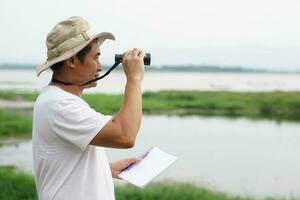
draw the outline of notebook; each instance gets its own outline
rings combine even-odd
[[[145,186],[152,180],[165,170],[171,165],[179,158],[163,151],[156,147],[153,147],[147,151],[142,155],[140,156],[141,160],[139,163],[134,164],[130,165],[124,170],[119,174],[119,177],[127,181],[132,184],[142,188]]]

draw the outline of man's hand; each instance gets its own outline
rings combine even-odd
[[[139,162],[141,160],[138,158],[130,158],[126,159],[120,160],[119,161],[112,163],[110,163],[110,167],[113,179],[114,178],[120,179],[118,175],[131,164],[134,164]]]
[[[123,55],[123,59],[122,63],[124,71],[126,75],[127,79],[131,79],[142,80],[144,75],[144,64],[143,59],[145,55],[140,49],[134,48],[133,50],[125,52]]]

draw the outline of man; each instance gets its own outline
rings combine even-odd
[[[86,85],[82,84],[97,77],[102,69],[99,60],[100,53],[99,46],[107,39],[114,40],[114,35],[106,32],[94,35],[90,33],[90,27],[87,21],[80,17],[71,17],[57,24],[47,35],[47,61],[37,67],[37,76],[50,67],[53,71],[52,82],[43,89],[35,103],[33,117],[33,150],[34,172],[39,199],[44,200],[61,199],[84,200],[115,199],[112,177],[118,178],[118,174],[130,164],[138,162],[138,158],[131,158],[109,164],[103,147],[120,148],[130,148],[134,146],[136,136],[140,127],[142,111],[141,82],[143,78],[144,68],[143,58],[144,54],[140,49],[134,49],[123,54],[123,68],[127,78],[124,96],[124,101],[119,111],[114,117],[102,115],[91,108],[80,96],[85,88],[96,87],[96,81]]]

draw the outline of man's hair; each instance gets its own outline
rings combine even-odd
[[[85,56],[90,52],[91,48],[91,43],[89,44],[77,53],[76,55],[82,64],[83,63],[84,63]],[[63,67],[64,61],[60,61],[62,62],[59,62],[55,64],[50,67],[52,71],[54,71],[58,70]]]

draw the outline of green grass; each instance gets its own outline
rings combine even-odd
[[[0,91],[0,99],[16,101],[35,101],[35,100],[39,94],[37,91],[33,92],[21,92],[6,90],[8,91]]]
[[[181,91],[162,91],[160,92],[147,92],[143,94],[143,111],[146,113],[165,113],[179,110],[186,113],[194,113],[206,115],[207,114],[242,116],[247,115],[253,115],[293,117],[300,119],[300,92],[281,92],[259,93],[220,92]],[[106,114],[116,113],[121,105],[123,100],[123,95],[88,94],[85,94],[81,96],[96,110]],[[0,98],[8,100],[27,100],[34,101],[39,94],[36,92],[32,93],[5,91],[0,93]]]
[[[243,197],[235,196],[210,190],[205,188],[197,187],[190,184],[164,182],[157,183],[151,184],[143,189],[138,188],[127,184],[123,185],[116,186],[115,190],[116,200],[252,200],[255,198],[247,197]],[[28,200],[37,199],[37,195],[35,187],[34,180],[32,176],[16,170],[12,168],[0,166],[0,199],[7,200]],[[270,200],[272,198],[267,198]]]
[[[104,114],[109,114],[116,113],[118,112],[121,105],[122,105],[123,99],[123,95],[114,95],[96,94],[86,94],[82,95],[82,97],[90,106],[99,112],[103,113]]]
[[[156,113],[166,114],[171,113],[189,114],[210,115],[242,116],[251,116],[277,118],[289,118],[297,120],[300,120],[300,92],[283,92],[261,93],[245,93],[223,92],[201,92],[191,91],[187,92],[179,91],[162,91],[160,92],[147,92],[143,94],[143,110],[145,114]],[[106,114],[117,112],[119,107],[122,103],[123,98],[122,95],[114,95],[92,94],[86,94],[82,96],[95,110],[100,111]]]
[[[22,135],[26,134],[31,133],[32,127],[32,118],[21,113],[21,112],[13,110],[7,111],[9,110],[4,110],[0,109],[0,136],[5,136],[3,137],[10,136],[15,136]]]
[[[36,195],[35,185],[33,177],[22,172],[16,171],[15,169],[6,167],[1,167],[0,165],[0,199],[3,200],[29,200],[37,199],[37,193]]]
[[[193,115],[191,114],[206,115],[233,116],[245,116],[255,118],[263,118],[286,119],[300,121],[300,92],[283,92],[261,93],[245,93],[223,92],[211,92],[183,91],[162,91],[160,92],[147,92],[143,94],[143,110],[145,114],[174,114]],[[103,112],[105,114],[109,114],[117,112],[119,107],[122,103],[123,98],[122,95],[115,95],[111,96],[100,94],[86,94],[82,96],[95,110]]]
[[[261,93],[245,93],[223,92],[190,92],[168,91],[153,93],[144,93],[144,110],[149,112],[157,110],[161,110],[168,111],[178,109],[185,109],[193,111],[199,110],[198,112],[215,114],[222,113],[228,115],[270,115],[276,116],[280,115],[285,116],[296,116],[300,117],[300,93],[294,92],[283,92]]]
[[[167,183],[162,182],[158,183],[151,184],[145,188],[141,189],[131,185],[117,186],[115,190],[116,198],[118,200],[177,200],[252,200],[255,198],[245,197],[240,197],[214,191],[204,188],[197,187],[190,184],[177,183],[173,183],[169,182]]]
[[[279,120],[287,120],[300,121],[300,92],[281,92],[259,93],[245,93],[223,92],[210,92],[188,91],[163,91],[159,92],[147,92],[143,94],[143,110],[144,114],[164,114],[187,115],[211,115],[235,117],[244,116],[252,118],[267,118]],[[31,132],[32,118],[17,112],[0,110],[0,136],[7,135],[17,135]],[[92,108],[104,114],[112,114],[117,113],[123,101],[123,95],[88,94],[85,94],[81,97],[88,102]],[[24,100],[34,101],[39,96],[37,92],[30,93],[7,91],[0,93],[0,98],[13,101]]]

